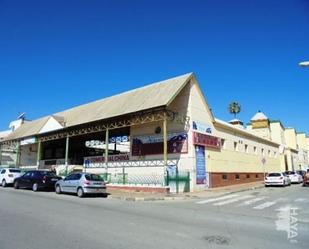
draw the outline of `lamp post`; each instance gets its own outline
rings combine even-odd
[[[309,61],[302,61],[304,62],[300,62],[299,65],[301,67],[305,67],[303,68],[308,67],[309,67]]]

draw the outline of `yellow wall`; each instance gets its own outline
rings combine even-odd
[[[207,150],[208,163],[210,167],[212,172],[263,172],[262,158],[266,159],[265,168],[265,172],[276,171],[281,171],[280,163],[279,146],[271,145],[266,142],[262,144],[260,141],[256,140],[251,137],[250,138],[242,134],[237,132],[237,130],[233,131],[228,130],[221,127],[216,127],[217,135],[224,139],[224,145],[220,151],[214,150]],[[238,144],[237,145],[237,149],[235,151],[234,143]]]
[[[285,131],[285,139],[287,146],[293,149],[297,149],[297,145],[296,132],[294,128],[286,128]]]

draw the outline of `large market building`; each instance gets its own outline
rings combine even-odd
[[[190,73],[181,76],[159,82],[117,95],[76,107],[29,122],[25,122],[1,141],[2,151],[7,147],[15,148],[16,156],[16,165],[25,168],[55,168],[58,174],[64,175],[73,170],[80,170],[102,174],[113,187],[138,188],[147,191],[195,191],[207,188],[263,180],[265,172],[304,169],[308,166],[308,156],[309,142],[306,134],[294,132],[284,128],[280,121],[271,121],[260,111],[254,116],[246,128],[240,120],[226,122],[215,118],[194,74]]]

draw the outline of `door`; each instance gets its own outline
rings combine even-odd
[[[70,174],[72,175],[69,175],[66,177],[65,178],[63,181],[63,184],[61,186],[62,191],[66,192],[70,192],[70,183],[74,176],[74,174]]]
[[[33,173],[32,171],[25,173],[18,181],[20,187],[23,188],[28,188],[30,185],[31,177]]]
[[[6,170],[4,169],[2,169],[0,173],[0,184],[2,184],[2,181],[5,175]]]

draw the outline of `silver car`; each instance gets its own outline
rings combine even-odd
[[[78,197],[82,197],[87,194],[106,194],[106,185],[104,181],[100,175],[88,173],[84,173],[80,172],[81,173],[73,173],[62,179],[56,182],[55,187],[55,191],[57,194],[66,193],[76,193]]]

